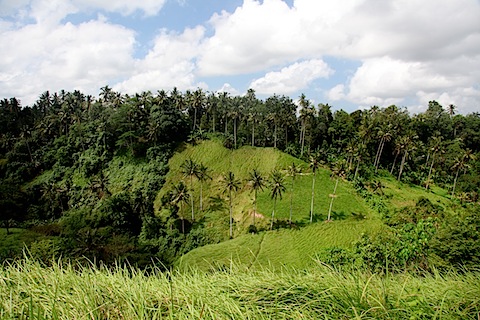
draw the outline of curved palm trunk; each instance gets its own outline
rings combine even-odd
[[[426,184],[426,189],[428,189],[432,171],[435,159],[435,154],[432,155],[432,160],[431,165],[429,169],[429,171]]]
[[[333,203],[335,197],[338,184],[339,180],[337,177],[336,183],[334,189],[333,196],[332,196],[329,208],[329,210],[328,214],[327,221],[330,221],[331,219],[331,214]]]
[[[408,151],[405,151],[404,155],[403,155],[401,163],[400,168],[399,174],[397,180],[400,181],[404,166],[406,158],[408,154]]]
[[[312,185],[311,205],[310,212],[310,223],[314,222],[313,221],[313,217],[314,203],[314,194],[315,186],[316,170],[314,173]]]
[[[399,152],[396,152],[394,159],[394,161],[391,168],[390,173],[391,174],[393,174],[393,171],[399,154]]]
[[[453,187],[452,194],[452,198],[455,194],[455,190],[457,181],[459,174],[460,168],[458,168],[455,176]]]

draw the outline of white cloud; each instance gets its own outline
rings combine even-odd
[[[205,84],[200,83],[196,83],[195,73],[195,64],[194,59],[198,54],[200,43],[204,36],[205,29],[199,26],[193,29],[186,29],[182,34],[173,33],[163,30],[155,40],[153,48],[149,52],[144,59],[136,61],[132,75],[127,79],[116,85],[115,89],[123,92],[132,93],[146,90],[169,89],[175,87],[182,90],[199,87],[205,87]]]
[[[24,104],[29,104],[35,101],[37,96],[45,90],[57,91],[62,89],[69,90],[78,89],[90,94],[96,93],[98,88],[127,73],[129,68],[133,63],[132,57],[135,39],[133,31],[117,25],[113,25],[101,20],[93,20],[76,26],[69,23],[63,25],[37,24],[32,24],[0,34],[0,43],[8,44],[8,50],[3,50],[3,56],[0,62],[0,91],[6,96],[16,96],[21,98]]]
[[[233,96],[239,95],[240,93],[238,90],[233,87],[232,86],[232,85],[228,83],[224,83],[222,87],[215,92],[221,93],[224,92],[229,94]]]
[[[297,62],[276,72],[269,72],[264,77],[255,80],[251,83],[250,87],[260,94],[289,94],[305,88],[314,80],[320,78],[326,78],[333,74],[333,70],[322,60],[318,59],[312,59],[314,60],[304,61],[299,63]]]
[[[103,0],[72,0],[76,5],[81,8],[87,8],[102,9],[108,12],[117,12],[123,15],[128,15],[133,14],[136,10],[143,11],[145,15],[150,16],[156,15],[162,8],[167,0],[144,0],[140,1],[124,0],[111,0],[107,1]]]

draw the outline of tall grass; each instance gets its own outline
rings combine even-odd
[[[26,261],[0,266],[0,318],[5,319],[17,318],[22,319],[352,319],[477,319],[480,311],[480,278],[478,273],[466,273],[429,274],[419,277],[409,274],[381,276],[355,270],[347,273],[339,273],[319,264],[307,271],[284,270],[280,272],[264,269],[252,269],[245,272],[233,266],[219,272],[206,273],[193,270],[189,272],[154,272],[149,275],[127,266],[110,269],[87,267],[75,267],[58,263],[48,268],[31,261]]]

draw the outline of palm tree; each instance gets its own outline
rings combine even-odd
[[[202,163],[200,163],[197,168],[196,172],[195,173],[196,178],[199,180],[200,184],[200,210],[202,213],[203,209],[203,183],[208,180],[212,179],[210,175],[209,174],[209,169]]]
[[[290,199],[290,205],[289,222],[292,223],[292,218],[293,200],[294,184],[296,177],[301,171],[300,167],[296,166],[294,162],[292,162],[292,165],[288,167],[288,175],[292,178],[291,182]]]
[[[426,181],[425,188],[428,189],[431,181],[431,177],[432,171],[434,165],[435,159],[437,152],[441,151],[442,137],[443,136],[433,136],[431,142],[431,146],[430,150],[432,153],[432,159],[428,174],[427,180]]]
[[[265,184],[264,177],[255,169],[253,169],[253,170],[249,175],[248,183],[250,184],[254,191],[254,203],[253,222],[253,226],[255,226],[255,218],[257,210],[257,194],[258,190],[264,191],[263,190],[264,186],[265,188]]]
[[[336,181],[334,189],[333,194],[329,195],[331,196],[331,200],[328,213],[327,220],[327,221],[331,221],[331,213],[333,205],[334,198],[336,197],[336,192],[338,184],[340,178],[344,178],[346,173],[346,167],[347,165],[344,159],[343,160],[337,161],[332,169],[332,178],[336,176]]]
[[[316,178],[316,172],[319,166],[320,166],[320,162],[317,154],[310,156],[309,166],[311,169],[313,174],[312,187],[311,199],[310,218],[310,223],[314,222],[313,221],[314,205],[315,180]]]
[[[271,224],[271,230],[273,229],[273,225],[276,207],[277,198],[280,197],[280,199],[282,198],[282,194],[285,190],[284,181],[284,177],[280,171],[276,170],[274,170],[271,174],[270,180],[271,196],[271,197],[274,201],[274,205],[272,213]]]
[[[390,141],[392,137],[391,130],[390,126],[386,126],[379,131],[380,142],[378,147],[376,156],[374,164],[375,168],[375,172],[377,172],[381,157],[384,148],[385,142],[389,142]]]
[[[190,158],[190,159],[185,160],[183,164],[181,166],[181,171],[185,178],[186,177],[190,177],[190,193],[191,209],[192,221],[196,220],[195,219],[194,214],[194,209],[193,188],[193,177],[197,175],[198,169],[198,164],[195,162]]]
[[[232,192],[238,190],[240,186],[240,182],[237,178],[236,180],[234,173],[231,171],[224,175],[223,180],[223,186],[225,187],[225,191],[228,191],[229,195],[229,206],[230,212],[229,210],[230,215],[229,222],[230,226],[229,235],[231,239],[233,236],[233,215],[232,196]]]
[[[178,216],[179,216],[182,222],[182,232],[184,235],[185,231],[185,227],[184,222],[185,218],[183,210],[183,203],[187,204],[190,197],[189,191],[187,187],[182,180],[177,185],[175,185],[171,195],[171,203],[176,206],[179,206],[179,212]]]
[[[453,167],[452,165],[452,169],[456,170],[456,174],[454,180],[453,188],[452,193],[452,198],[455,194],[455,192],[456,186],[460,171],[464,171],[465,172],[469,167],[468,161],[477,159],[476,158],[476,157],[470,149],[466,149],[463,154],[458,157],[455,161]]]
[[[400,181],[403,171],[405,163],[410,153],[415,150],[414,140],[416,137],[408,135],[404,135],[406,136],[401,137],[399,143],[400,150],[402,150],[404,154],[403,155],[400,166],[399,174],[397,180],[399,180]]]

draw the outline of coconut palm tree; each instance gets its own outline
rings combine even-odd
[[[230,226],[229,233],[230,238],[234,237],[233,236],[233,219],[232,192],[237,191],[240,186],[240,182],[237,178],[236,180],[234,173],[230,171],[231,172],[229,172],[223,176],[223,185],[225,192],[228,191],[229,195],[229,214],[230,212],[229,222]]]
[[[452,192],[452,198],[455,194],[455,192],[456,186],[460,171],[462,171],[466,172],[466,170],[470,167],[468,163],[469,161],[477,159],[476,158],[476,157],[470,149],[466,149],[463,154],[456,158],[453,167],[452,165],[452,169],[456,170]]]
[[[199,180],[200,184],[200,212],[204,211],[203,210],[203,183],[207,181],[212,179],[210,175],[209,174],[209,169],[202,163],[200,163],[197,168],[196,172],[195,173],[195,177]]]
[[[284,176],[283,175],[280,171],[276,170],[274,170],[271,174],[270,179],[271,197],[274,201],[274,205],[272,213],[271,224],[271,231],[273,228],[273,224],[275,215],[277,199],[279,197],[281,200],[283,192],[285,192],[284,180]]]
[[[320,161],[318,156],[319,155],[315,154],[310,156],[309,162],[309,166],[311,169],[313,174],[312,185],[311,199],[310,218],[310,223],[314,222],[313,221],[314,205],[315,181],[316,177],[316,172],[320,165]]]
[[[288,174],[291,178],[291,182],[290,199],[290,207],[289,218],[289,222],[292,223],[292,219],[293,201],[294,183],[297,175],[301,172],[301,168],[297,166],[296,166],[294,162],[292,162],[292,165],[288,167]]]
[[[183,164],[181,166],[181,171],[184,176],[185,177],[189,177],[190,179],[190,195],[191,209],[192,221],[196,220],[195,219],[194,214],[194,209],[193,188],[193,177],[197,176],[198,168],[198,164],[195,162],[190,158],[190,159],[185,160]]]
[[[253,169],[253,170],[249,175],[248,182],[254,191],[254,203],[253,222],[253,226],[255,226],[255,218],[257,210],[257,194],[258,190],[264,191],[262,190],[265,186],[265,181],[263,176],[255,169]]]
[[[187,204],[190,197],[189,191],[187,187],[182,180],[179,183],[175,185],[173,190],[171,194],[171,201],[170,199],[171,204],[175,205],[175,206],[179,207],[178,215],[180,218],[182,222],[182,232],[184,235],[185,231],[185,223],[184,225],[185,216],[183,208],[183,204]]]
[[[428,189],[431,181],[431,177],[432,171],[435,161],[435,157],[438,152],[441,152],[442,144],[442,136],[436,136],[432,137],[430,150],[432,153],[432,157],[431,164],[429,170],[427,179],[425,184],[425,188]]]
[[[344,178],[346,175],[347,164],[345,160],[341,160],[336,162],[332,169],[332,178],[336,177],[336,181],[334,189],[333,194],[330,195],[331,199],[327,218],[327,221],[331,221],[331,213],[333,205],[334,198],[336,198],[336,192],[338,184],[340,178]]]

